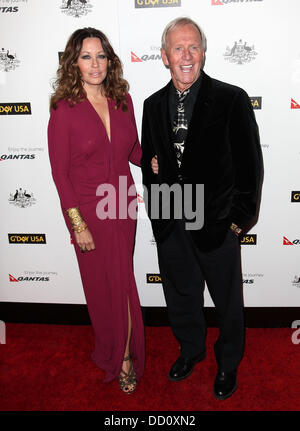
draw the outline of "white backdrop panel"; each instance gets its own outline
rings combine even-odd
[[[195,19],[205,31],[208,41],[205,70],[210,76],[243,87],[252,98],[261,97],[262,105],[255,112],[260,131],[265,170],[260,217],[258,222],[248,234],[256,236],[256,245],[251,242],[241,246],[243,269],[245,306],[298,306],[300,293],[299,253],[300,249],[299,208],[298,201],[291,202],[291,193],[300,189],[299,171],[300,101],[300,54],[298,28],[300,2],[296,0],[233,1],[191,0],[172,1],[176,7],[169,7],[171,0],[139,0],[139,4],[147,7],[135,8],[136,0],[88,0],[84,7],[78,0],[73,0],[69,15],[61,7],[67,3],[62,0],[0,0],[0,110],[6,108],[8,103],[30,103],[31,115],[0,115],[1,139],[0,148],[1,204],[3,217],[0,229],[1,244],[0,301],[18,302],[65,303],[82,304],[85,300],[73,246],[60,211],[59,199],[51,177],[46,134],[49,115],[48,105],[52,82],[58,65],[58,53],[64,49],[67,39],[74,30],[87,26],[95,27],[106,33],[123,63],[125,77],[130,83],[139,134],[141,130],[143,100],[169,81],[169,71],[164,67],[160,58],[160,38],[165,25],[173,18],[184,15]],[[142,306],[165,306],[161,283],[147,283],[147,274],[159,274],[156,247],[150,224],[146,216],[144,204],[140,201],[134,261],[136,280]],[[8,233],[29,234],[45,234],[46,244],[8,243]],[[141,173],[139,168],[131,166],[139,195],[142,196]],[[204,301],[207,306],[213,305],[206,288]],[[229,60],[237,60],[238,53],[242,54],[239,62]],[[20,195],[13,201],[17,189]]]

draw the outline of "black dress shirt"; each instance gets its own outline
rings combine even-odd
[[[190,88],[190,92],[186,97],[184,101],[185,115],[189,126],[192,115],[194,106],[200,87],[202,79],[202,74],[201,72],[199,78],[194,82]],[[178,98],[175,86],[172,81],[170,88],[169,95],[169,109],[172,128],[177,108],[178,102]]]

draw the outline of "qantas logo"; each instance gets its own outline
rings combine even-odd
[[[135,54],[131,51],[131,62],[142,62],[142,60]]]
[[[254,279],[243,279],[243,284],[253,284],[254,283]]]
[[[144,62],[150,60],[161,60],[161,55],[159,54],[144,54],[140,57],[139,57],[134,53],[131,50],[131,62]]]
[[[49,281],[50,279],[49,277],[31,276],[24,276],[26,277],[21,276],[17,278],[10,274],[9,275],[9,281],[12,282],[30,281],[36,281],[40,282]]]
[[[225,5],[231,3],[244,3],[253,2],[264,1],[262,0],[211,0],[211,4],[212,6]]]
[[[291,97],[291,109],[300,109],[300,105],[293,99]]]
[[[14,7],[0,7],[0,11],[3,13],[16,12],[18,12],[18,7],[16,6]]]
[[[1,162],[2,161],[7,160],[27,160],[31,159],[29,160],[35,159],[35,154],[2,154],[0,157]]]
[[[300,244],[300,240],[298,239],[296,239],[291,242],[289,239],[284,236],[283,239],[283,245],[298,245]]]

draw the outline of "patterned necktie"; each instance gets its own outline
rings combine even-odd
[[[178,103],[177,110],[173,124],[173,130],[174,138],[173,136],[174,141],[173,143],[179,168],[180,168],[182,160],[182,156],[183,154],[185,141],[187,134],[188,124],[185,115],[184,105],[184,101],[186,97],[190,91],[190,89],[185,90],[181,93],[180,91],[176,89],[177,94],[178,98]]]

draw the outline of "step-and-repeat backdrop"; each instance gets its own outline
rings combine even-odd
[[[47,146],[47,127],[49,115],[49,96],[58,65],[59,52],[63,51],[68,38],[75,29],[89,26],[96,27],[106,33],[123,63],[125,77],[130,83],[139,134],[141,130],[143,100],[169,81],[169,72],[162,64],[160,53],[160,40],[163,29],[170,20],[180,16],[189,16],[202,26],[208,41],[205,70],[210,76],[243,87],[251,98],[260,130],[265,172],[259,221],[241,241],[245,306],[298,306],[300,301],[300,57],[299,30],[300,2],[296,0],[0,0],[0,167],[1,231],[0,301],[15,302],[84,304],[85,300],[73,246],[62,217],[57,192],[51,176]],[[158,268],[156,246],[143,203],[140,168],[131,166],[138,190],[139,212],[134,260],[135,274],[142,306],[165,306]],[[213,305],[206,288],[205,302],[208,307]]]

